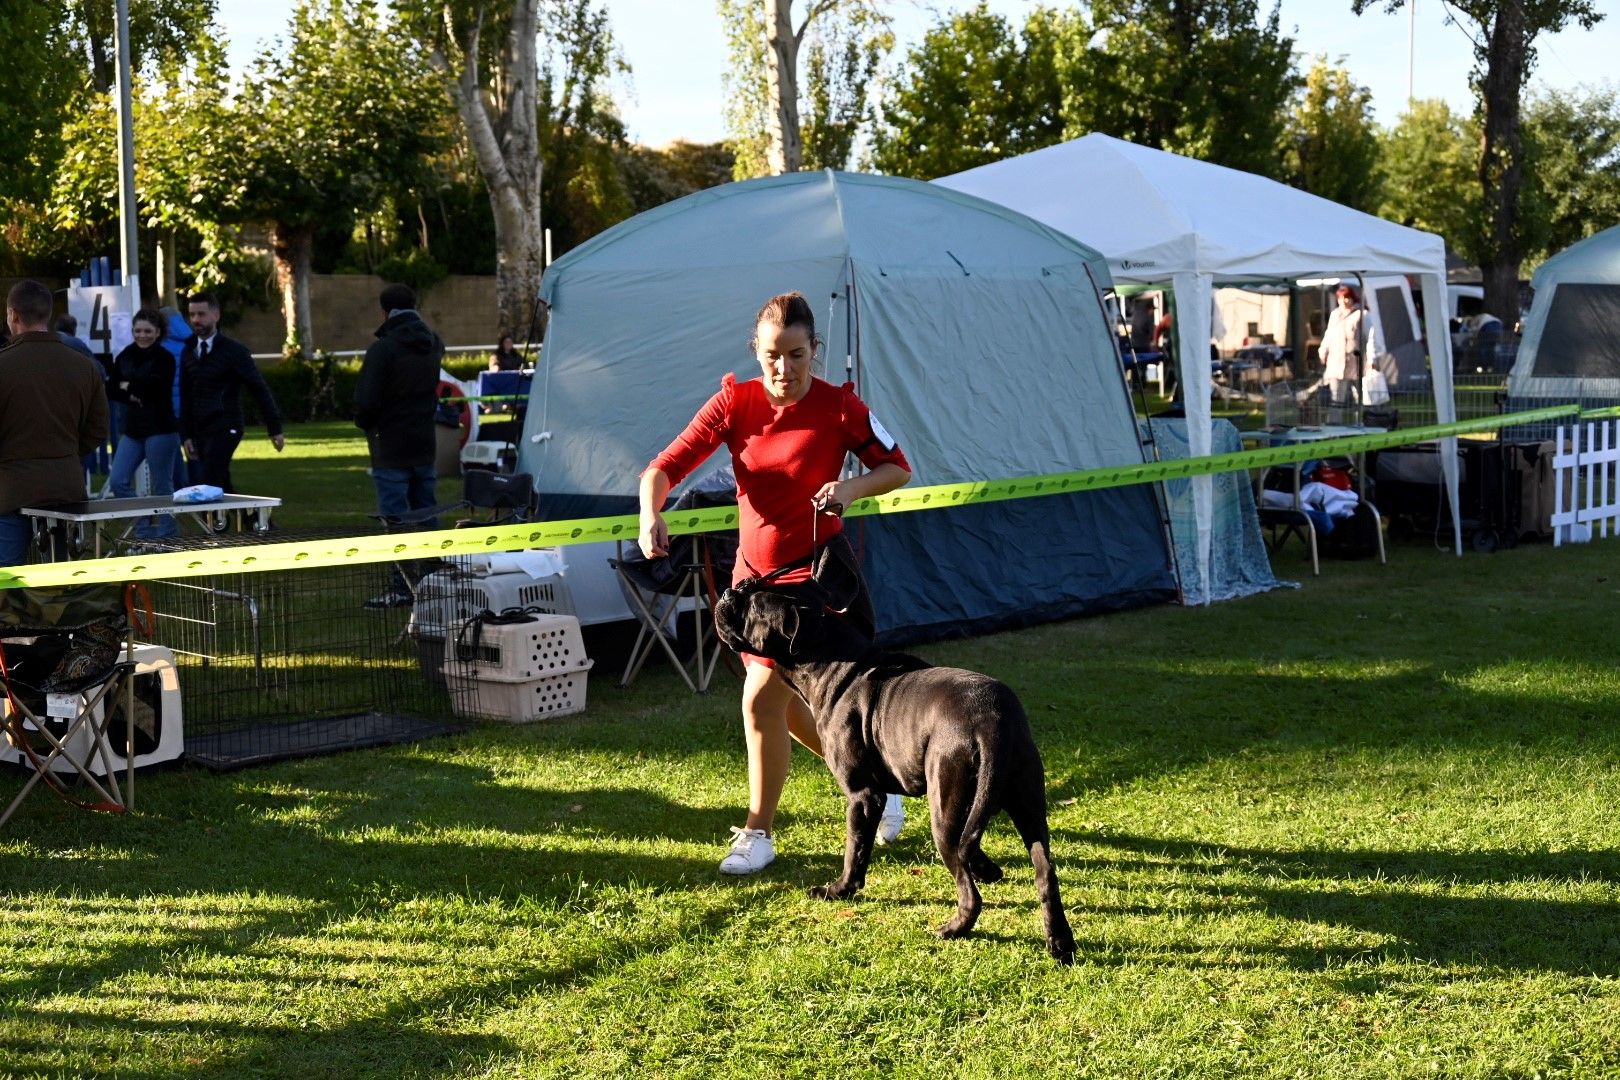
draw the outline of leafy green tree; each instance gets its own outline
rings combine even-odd
[[[1525,108],[1524,121],[1526,187],[1521,198],[1522,229],[1527,259],[1533,265],[1606,226],[1620,222],[1620,92],[1608,87],[1584,92],[1549,92],[1532,97]]]
[[[634,212],[620,167],[619,151],[626,145],[626,130],[603,83],[615,72],[628,70],[614,47],[606,11],[585,0],[557,14],[547,45],[539,83],[539,139],[543,168],[542,199],[550,214],[553,252],[559,255]]]
[[[131,63],[136,71],[150,70],[150,65],[181,62],[212,36],[218,0],[129,0]],[[87,60],[91,88],[98,93],[108,93],[114,88],[116,77],[116,0],[30,0],[44,7],[51,7],[73,48]]]
[[[164,63],[153,78],[136,81],[132,94],[135,141],[135,183],[141,242],[156,254],[161,277],[157,291],[166,301],[174,298],[178,250],[183,245],[192,259],[187,273],[192,282],[217,288],[238,254],[233,233],[219,212],[236,201],[242,168],[222,49],[206,38],[186,64]],[[116,108],[112,92],[90,95],[63,130],[64,151],[55,166],[48,205],[50,222],[78,259],[84,258],[116,242],[118,173]]]
[[[1476,165],[1485,217],[1483,272],[1486,310],[1514,312],[1518,307],[1518,282],[1525,245],[1520,224],[1520,198],[1524,180],[1524,152],[1520,101],[1536,60],[1535,39],[1543,33],[1556,33],[1572,23],[1588,30],[1604,17],[1595,0],[1450,0],[1447,12],[1464,24],[1476,46],[1472,81],[1478,93],[1483,146]],[[1358,15],[1380,0],[1352,0],[1352,9]],[[1407,0],[1381,0],[1386,12],[1402,9]]]
[[[880,172],[926,179],[946,175],[1052,144],[1063,138],[1062,95],[1056,68],[1057,51],[1067,17],[1044,8],[1031,13],[1019,35],[1004,17],[990,12],[982,0],[975,8],[940,20],[908,54],[899,78],[887,93],[881,123],[873,133],[869,164]]]
[[[1385,182],[1378,215],[1443,237],[1449,247],[1471,262],[1477,262],[1482,253],[1482,218],[1480,190],[1476,177],[1479,140],[1478,126],[1472,118],[1455,115],[1441,98],[1415,101],[1383,138]]]
[[[638,213],[695,192],[732,181],[734,155],[725,143],[694,143],[678,139],[661,149],[629,144],[620,149],[620,169],[634,212]]]
[[[1304,90],[1292,113],[1286,159],[1290,182],[1308,191],[1359,210],[1371,212],[1377,208],[1382,188],[1380,131],[1373,119],[1370,90],[1356,84],[1347,69],[1329,66],[1325,57],[1318,57],[1305,79]]]
[[[0,250],[9,269],[17,272],[83,257],[84,233],[60,233],[49,206],[52,180],[63,155],[76,147],[63,137],[69,128],[84,133],[83,121],[98,111],[97,95],[109,92],[115,83],[114,0],[22,0],[4,6],[9,48],[0,73],[0,144],[8,148],[0,157]],[[160,65],[175,65],[207,43],[216,0],[131,0],[131,43],[136,71],[152,77]]]
[[[877,66],[894,45],[888,18],[879,0],[809,0],[798,28],[792,27],[791,0],[716,0],[728,37],[730,62],[723,80],[726,96],[726,120],[737,180],[810,168],[847,168],[857,129],[864,120]],[[800,52],[806,55],[804,78],[800,80]]]
[[[851,8],[844,19],[828,19],[819,33],[810,40],[805,75],[808,111],[802,127],[804,168],[848,168],[860,128],[867,121],[869,88],[874,85],[882,59],[893,49],[894,38],[887,21],[866,8]]]
[[[527,326],[543,272],[542,187],[538,107],[540,0],[393,0],[400,25],[428,50],[428,55],[455,107],[490,201],[496,245],[496,288],[500,321],[507,326]]]
[[[237,105],[241,169],[232,209],[243,220],[269,220],[271,244],[287,320],[287,353],[300,355],[313,345],[309,288],[314,240],[323,222],[352,222],[357,208],[368,208],[424,179],[422,161],[442,148],[442,116],[448,103],[423,51],[413,41],[382,25],[373,0],[302,0],[294,13],[286,51],[264,53],[256,62]]]
[[[0,273],[17,274],[24,271],[24,258],[49,236],[49,228],[40,209],[49,190],[52,167],[61,153],[63,125],[68,116],[68,104],[78,83],[71,68],[58,61],[68,45],[61,26],[48,6],[25,3],[8,7],[7,24],[9,49],[0,71],[0,146],[7,148],[0,156]]]
[[[1299,81],[1294,65],[1292,40],[1281,33],[1277,6],[1262,21],[1257,0],[1092,0],[1088,19],[1074,19],[1059,66],[1064,88],[1063,118],[1068,135],[1099,131],[1137,143],[1272,177],[1283,176],[1283,151],[1289,108]]]

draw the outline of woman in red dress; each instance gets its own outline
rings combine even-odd
[[[794,566],[776,579],[786,584],[810,578],[809,557],[825,544],[851,568],[858,566],[842,532],[841,510],[859,499],[885,494],[907,483],[912,473],[903,452],[849,385],[838,387],[812,375],[818,345],[812,309],[801,293],[774,296],[759,311],[753,345],[763,375],[739,384],[730,374],[678,438],[649,464],[640,483],[640,547],[649,559],[668,554],[669,535],[661,511],[670,490],[723,444],[731,450],[738,491],[740,550],[734,581]],[[749,771],[749,812],[719,869],[726,874],[750,874],[766,867],[775,858],[772,824],[788,771],[792,739],[820,756],[819,740],[808,709],[776,674],[770,660],[746,655],[742,707]],[[904,816],[899,797],[891,794],[880,827],[880,840],[897,837]],[[846,455],[854,453],[867,472],[840,480]],[[863,584],[851,611],[870,620],[870,603]]]

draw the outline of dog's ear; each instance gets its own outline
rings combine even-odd
[[[750,605],[746,596],[742,596],[734,589],[726,589],[719,597],[713,610],[713,618],[716,631],[722,642],[728,647],[736,651],[750,651],[742,637],[748,610]]]
[[[787,660],[797,655],[797,645],[802,621],[800,607],[796,604],[784,601],[779,608],[777,626],[785,651],[778,659]]]
[[[787,610],[783,625],[787,640],[787,653],[790,658],[798,659],[803,658],[821,643],[823,636],[823,621],[825,616],[822,606],[816,603],[808,603],[801,600],[785,605]]]

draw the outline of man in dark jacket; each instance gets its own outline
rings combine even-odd
[[[355,424],[366,433],[380,516],[394,523],[411,512],[435,506],[437,442],[434,421],[444,344],[417,313],[415,292],[403,284],[389,284],[380,294],[380,305],[386,317],[364,357],[355,392]],[[367,601],[369,607],[388,607],[408,604],[411,598],[403,577],[397,577],[393,591]],[[436,528],[435,521],[422,523]]]
[[[282,421],[276,401],[246,346],[218,332],[220,305],[214,294],[203,292],[190,297],[187,313],[193,333],[181,353],[181,402],[180,429],[187,457],[202,464],[198,482],[235,492],[230,473],[231,460],[241,440],[244,427],[239,390],[245,385],[256,401],[274,449],[280,453],[285,445]]]
[[[23,507],[82,501],[86,496],[82,458],[107,438],[108,408],[100,370],[96,362],[70,349],[49,327],[53,301],[51,290],[37,281],[21,281],[11,289],[6,302],[6,320],[12,338],[0,355],[0,566],[13,566],[25,561],[31,534],[28,519],[18,512]]]

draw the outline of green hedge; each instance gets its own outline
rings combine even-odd
[[[360,366],[359,358],[337,358],[328,353],[318,352],[313,358],[306,360],[285,359],[262,368],[263,374],[287,423],[315,420],[352,419],[354,394]],[[488,367],[490,354],[470,353],[447,356],[442,366],[457,379],[469,380]],[[243,395],[243,406],[247,421],[251,424],[261,423],[252,395]]]

